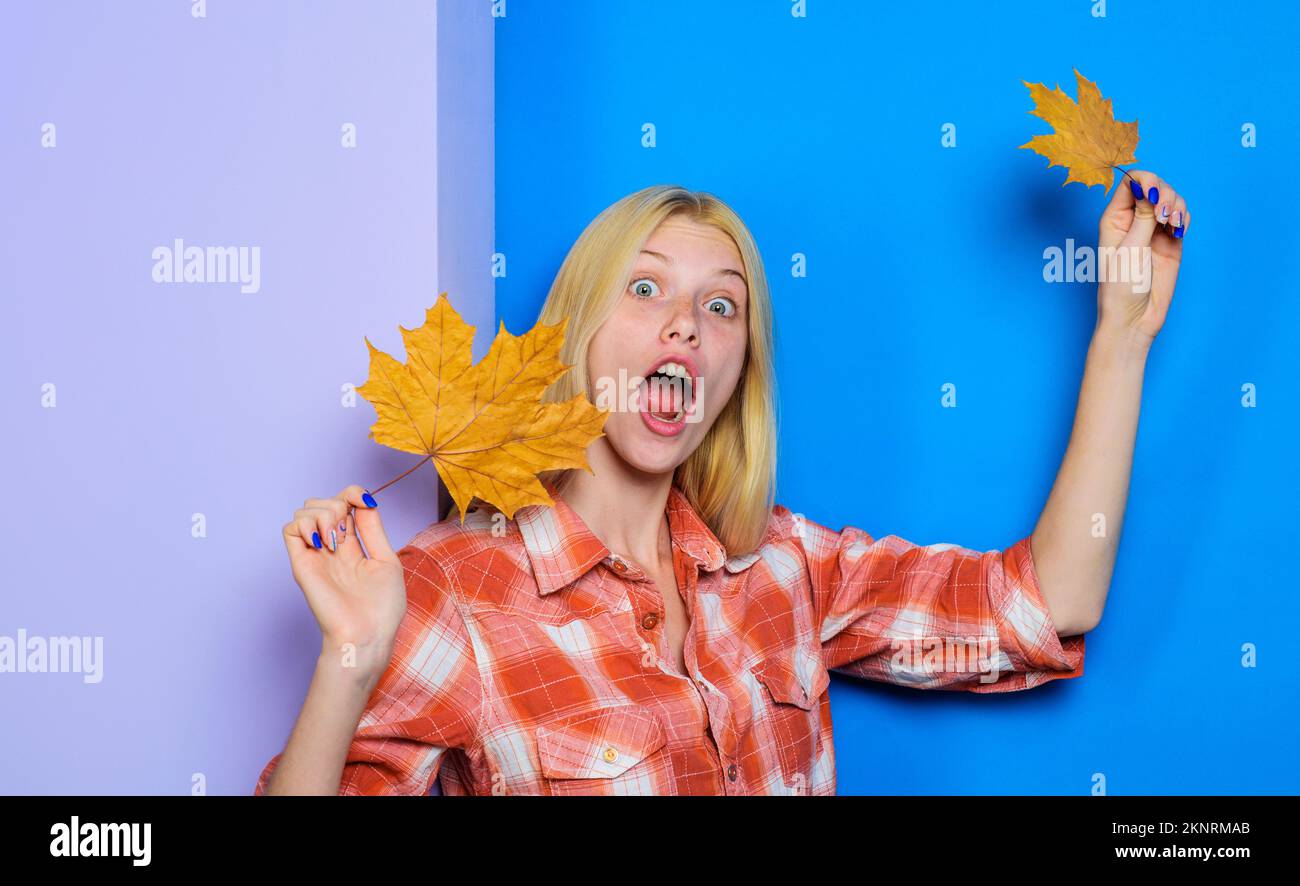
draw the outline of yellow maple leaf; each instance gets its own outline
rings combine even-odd
[[[1059,86],[1052,92],[1043,85],[1022,81],[1029,89],[1037,107],[1030,112],[1053,125],[1054,133],[1034,137],[1019,148],[1028,148],[1048,158],[1050,167],[1060,165],[1068,168],[1069,173],[1063,185],[1075,180],[1090,187],[1097,184],[1104,185],[1108,194],[1114,179],[1114,166],[1137,161],[1134,151],[1138,140],[1138,121],[1120,122],[1115,120],[1110,99],[1103,99],[1098,88],[1075,69],[1078,86],[1078,102],[1073,101]]]
[[[581,394],[561,403],[541,403],[542,394],[570,367],[558,358],[567,322],[552,325],[538,324],[522,337],[509,334],[502,323],[487,356],[472,366],[473,330],[452,307],[444,292],[427,312],[424,324],[413,331],[400,326],[407,357],[406,365],[366,342],[370,352],[370,377],[357,391],[376,408],[377,418],[369,437],[392,448],[429,457],[458,507],[462,523],[471,498],[478,498],[499,508],[509,519],[518,508],[533,504],[555,504],[536,476],[541,472],[566,468],[590,469],[584,450],[602,434],[607,414]]]

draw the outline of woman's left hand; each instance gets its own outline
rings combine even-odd
[[[1107,248],[1117,251],[1118,262],[1113,264],[1123,271],[1119,279],[1102,279],[1098,293],[1098,327],[1128,335],[1148,345],[1163,326],[1174,292],[1189,217],[1185,201],[1169,184],[1151,172],[1131,170],[1119,184],[1100,221],[1097,269],[1099,273],[1107,267]]]

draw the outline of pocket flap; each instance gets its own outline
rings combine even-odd
[[[551,778],[607,778],[616,777],[666,744],[666,734],[657,716],[650,710],[640,705],[625,704],[572,714],[546,721],[537,727],[535,737],[543,776]]]
[[[764,684],[775,701],[794,705],[805,710],[812,710],[829,684],[829,673],[815,653],[800,649],[791,658],[789,653],[775,653],[766,657],[751,668],[751,672]]]

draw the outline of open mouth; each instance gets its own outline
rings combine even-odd
[[[680,424],[694,410],[694,380],[690,371],[684,364],[668,360],[644,377],[642,411],[667,424]]]

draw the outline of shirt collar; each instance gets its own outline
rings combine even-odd
[[[612,565],[617,558],[592,532],[582,519],[563,499],[552,482],[542,480],[554,502],[554,506],[532,505],[519,509],[515,516],[540,594],[545,595],[568,586],[600,562]],[[739,571],[754,561],[748,557],[729,561],[725,549],[677,486],[671,486],[665,512],[667,516],[673,545],[700,564],[701,569],[712,572],[726,563],[730,571]],[[637,568],[627,563],[629,573],[639,575]]]

